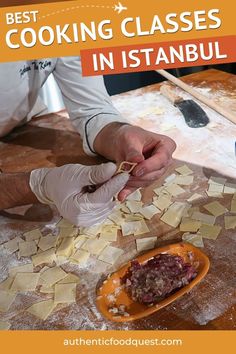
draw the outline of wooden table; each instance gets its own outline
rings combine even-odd
[[[211,260],[211,268],[206,278],[195,288],[191,292],[155,314],[145,319],[122,325],[109,322],[103,319],[97,311],[95,305],[95,287],[105,269],[93,262],[91,269],[72,269],[84,280],[77,291],[77,304],[62,309],[44,322],[37,320],[32,316],[28,316],[21,312],[40,296],[37,294],[32,297],[19,297],[17,304],[8,316],[12,325],[12,329],[171,329],[236,329],[236,231],[225,232],[215,241],[206,241],[204,250]],[[85,156],[79,136],[73,129],[67,117],[65,112],[57,113],[35,119],[26,126],[17,129],[0,142],[0,168],[5,172],[29,171],[34,168],[45,166],[52,166],[78,162],[84,164],[94,164],[102,160]],[[236,174],[235,165],[224,166],[225,160],[223,155],[214,150],[214,140],[209,155],[203,150],[197,150],[188,144],[191,139],[191,131],[184,131],[178,119],[176,125],[167,129],[162,124],[163,115],[159,118],[155,124],[155,130],[159,129],[164,133],[176,138],[179,146],[175,155],[176,161],[168,173],[177,165],[182,165],[186,160],[194,171],[195,183],[191,188],[198,192],[206,189],[207,179],[210,175],[222,172],[229,180],[234,181]],[[9,211],[5,211],[0,214],[0,227],[1,243],[5,242],[14,235],[18,235],[23,231],[39,227],[44,231],[52,226],[58,218],[57,213],[46,206],[39,205],[16,208]],[[218,100],[220,92],[232,109],[236,109],[235,98],[236,79],[233,75],[214,70],[210,70],[186,76],[183,81],[202,89],[210,88]],[[159,92],[158,84],[113,97],[114,104],[134,123],[133,100],[149,98],[155,102],[156,98],[160,99]],[[155,233],[158,237],[157,246],[175,242],[181,240],[181,233],[160,222],[158,218],[154,218],[150,226],[152,237]],[[214,133],[215,137],[220,136],[222,141],[227,138],[222,135],[222,127],[227,127],[230,136],[236,137],[236,129],[234,125],[225,121],[222,117],[216,117],[216,121],[208,130]],[[119,236],[116,246],[124,248],[126,252],[120,264],[136,254],[134,237],[126,238]],[[1,276],[7,275],[7,267],[15,265],[17,259],[8,255],[1,248],[0,253],[0,272]],[[139,117],[139,113],[136,108],[138,123],[148,129],[152,128],[152,117]],[[151,196],[153,185],[144,191],[144,200],[149,200]],[[228,207],[230,202],[230,195],[222,202]],[[167,116],[171,109],[164,100]],[[217,166],[210,162],[217,156]],[[231,144],[226,146],[230,155]],[[199,140],[204,132],[199,133]],[[163,179],[155,184],[160,185]],[[211,118],[215,113],[211,112]],[[221,225],[224,220],[220,219]]]

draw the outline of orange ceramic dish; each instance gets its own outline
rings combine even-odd
[[[97,306],[103,316],[112,321],[119,322],[133,321],[147,316],[155,312],[171,303],[192,289],[195,285],[201,281],[208,271],[210,263],[208,258],[202,251],[188,243],[177,243],[152,250],[136,258],[141,264],[146,262],[154,256],[163,253],[181,256],[185,262],[191,263],[197,271],[197,275],[190,283],[161,301],[151,306],[150,307],[133,301],[121,286],[120,282],[120,278],[124,276],[130,266],[130,262],[114,273],[104,281],[97,294]],[[124,316],[116,315],[108,310],[112,307],[118,307],[124,304],[129,315]]]

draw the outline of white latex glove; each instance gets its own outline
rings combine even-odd
[[[83,226],[89,226],[104,221],[111,212],[115,204],[113,197],[124,188],[129,178],[128,174],[124,173],[113,176],[116,171],[116,165],[110,162],[105,164],[90,166],[86,166],[78,164],[70,164],[54,168],[44,168],[33,170],[30,176],[30,186],[32,191],[36,196],[39,201],[45,204],[54,204],[62,216],[76,225]],[[92,193],[88,193],[85,188],[90,185],[102,185]]]

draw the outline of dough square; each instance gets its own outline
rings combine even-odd
[[[9,309],[11,305],[14,301],[16,297],[16,294],[12,293],[8,291],[2,290],[0,290],[0,311],[5,312],[7,312]]]
[[[211,215],[206,214],[196,211],[191,215],[192,220],[193,219],[198,220],[205,224],[214,225],[215,221],[216,221],[216,217]]]
[[[33,265],[32,263],[28,263],[23,265],[13,267],[9,269],[9,275],[10,277],[14,277],[17,273],[32,273],[33,271]]]
[[[225,216],[224,218],[225,224],[225,228],[226,230],[231,229],[232,229],[236,228],[236,216]]]
[[[174,184],[181,185],[185,185],[187,186],[192,184],[193,182],[194,177],[189,175],[179,175],[181,176],[177,176],[174,180]]]
[[[165,186],[160,186],[162,187],[158,187],[154,189],[153,188],[153,192],[158,196],[163,195],[161,194],[165,194],[169,195],[168,192],[165,191]]]
[[[14,278],[15,277],[11,277],[11,276],[7,278],[0,283],[0,290],[2,290],[9,291],[13,282]]]
[[[103,227],[100,234],[100,239],[102,239],[111,242],[115,242],[117,239],[117,232],[118,230],[116,226],[114,225],[115,226],[105,225],[107,226],[103,226]]]
[[[75,254],[70,257],[70,259],[72,263],[75,262],[81,264],[85,264],[89,258],[90,257],[90,253],[86,251],[82,250],[78,249],[80,250],[77,250]]]
[[[137,188],[137,190],[130,194],[126,199],[126,200],[141,201],[142,197],[142,195],[139,188],[138,190]]]
[[[109,219],[115,223],[115,224],[119,226],[123,224],[125,220],[124,219],[122,213],[120,211],[116,211],[112,213],[108,216],[108,220]]]
[[[197,232],[199,229],[201,225],[201,222],[197,220],[194,220],[190,218],[183,218],[179,227],[180,227],[180,231],[185,232]]]
[[[54,302],[55,304],[62,303],[72,303],[76,302],[76,284],[74,283],[68,284],[56,284],[55,287],[55,291]]]
[[[146,206],[142,208],[139,212],[141,214],[147,219],[149,220],[155,215],[161,213],[161,211],[154,205],[148,205],[150,206]]]
[[[169,208],[163,215],[160,220],[169,225],[173,227],[177,227],[179,224],[182,218],[182,217],[189,205],[186,203],[178,202],[174,202]]]
[[[48,250],[37,254],[33,256],[32,255],[32,259],[34,266],[37,266],[46,263],[50,264],[56,261],[55,248],[54,250],[53,248]]]
[[[33,241],[28,241],[20,243],[19,244],[19,256],[22,257],[29,257],[36,254],[37,252],[37,246],[35,242]]]
[[[19,245],[20,239],[22,243],[23,242],[25,241],[19,238],[20,237],[15,237],[15,238],[5,243],[4,242],[4,246],[10,253],[11,254],[12,254],[17,251],[19,250]]]
[[[68,257],[72,254],[74,247],[74,238],[70,238],[72,237],[68,238],[64,238],[61,243],[56,252],[57,256],[63,256]]]
[[[200,212],[199,206],[198,208],[197,206],[195,207],[189,206],[191,207],[187,210],[187,214],[183,216],[193,217],[192,216],[195,211],[196,212]]]
[[[221,231],[222,227],[221,227],[218,225],[214,225],[202,224],[199,230],[199,234],[204,238],[211,239],[215,240],[217,238]]]
[[[43,279],[44,285],[45,286],[50,287],[52,286],[59,281],[63,279],[67,276],[67,273],[59,267],[55,266],[57,267],[50,268],[41,274],[41,278]]]
[[[126,223],[122,224],[122,232],[123,236],[127,236],[132,234],[137,235],[138,235],[149,232],[149,230],[145,222],[141,220],[137,221],[125,222]]]
[[[78,235],[74,242],[74,245],[76,249],[79,249],[84,243],[84,242],[89,238],[85,236],[87,235]]]
[[[185,190],[178,185],[176,184],[170,184],[172,185],[168,185],[165,189],[169,194],[173,196],[177,196],[186,192]]]
[[[33,241],[41,238],[42,236],[42,234],[40,230],[39,229],[35,229],[24,233],[23,236],[24,236],[26,241]]]
[[[232,213],[236,213],[236,199],[232,199],[231,204],[231,211]]]
[[[96,255],[100,254],[103,249],[107,246],[108,242],[102,239],[89,239],[82,245],[82,249],[89,252],[90,253],[94,255]]]
[[[224,187],[224,194],[234,194],[236,191],[236,184],[232,183],[226,183]]]
[[[206,191],[206,194],[210,197],[219,198],[223,198],[223,197],[222,193],[216,192]]]
[[[42,285],[40,289],[41,294],[42,293],[49,294],[54,294],[55,291],[54,286],[50,287],[49,287]]]
[[[122,234],[123,236],[127,236],[133,234],[134,232],[133,221],[129,222],[126,222],[122,224]]]
[[[42,267],[44,268],[40,268],[42,269],[38,272],[41,274],[48,269],[50,268],[47,266]]]
[[[68,257],[62,256],[58,256],[57,255],[56,260],[55,264],[56,262],[56,266],[60,266],[64,264],[69,262],[69,261]]]
[[[80,233],[81,233],[90,237],[94,238],[100,234],[101,230],[103,225],[102,224],[98,224],[93,226],[88,227],[84,227],[80,228]]]
[[[187,165],[183,165],[183,166],[178,167],[174,170],[177,171],[179,174],[184,175],[189,175],[193,173],[193,172]]]
[[[166,185],[170,184],[174,181],[177,176],[174,172],[173,174],[170,175],[165,178],[165,182],[164,185]]]
[[[226,183],[227,179],[225,178],[213,176],[212,175],[208,181],[209,184],[217,184],[224,185]]]
[[[141,251],[153,249],[155,246],[156,240],[157,242],[157,237],[150,237],[148,238],[136,239],[136,245],[137,251]]]
[[[101,253],[98,258],[98,259],[102,261],[110,264],[114,264],[117,260],[124,252],[124,251],[118,248],[111,246],[107,246]]]
[[[39,240],[38,247],[43,251],[45,251],[51,248],[52,248],[56,247],[57,239],[58,238],[50,234],[49,235],[41,237]]]
[[[162,211],[168,209],[169,207],[173,202],[171,200],[171,196],[167,195],[161,195],[157,198],[159,199],[154,200],[153,203],[156,207]]]
[[[215,201],[210,203],[209,203],[203,206],[203,207],[213,215],[216,217],[217,217],[224,214],[228,211],[224,206],[217,201]]]
[[[68,273],[66,277],[59,281],[57,284],[63,284],[78,283],[80,282],[80,278],[76,275],[72,273]]]
[[[203,240],[201,235],[197,234],[191,234],[187,233],[182,235],[182,240],[191,244],[196,247],[204,247],[204,245]]]
[[[208,193],[215,193],[219,194],[223,193],[224,189],[224,185],[222,184],[209,184],[208,191]]]
[[[6,330],[10,329],[11,325],[9,322],[0,320],[0,330]]]
[[[144,216],[140,214],[129,214],[125,216],[125,222],[138,221],[143,220]]]
[[[55,307],[54,301],[50,299],[51,300],[42,301],[34,304],[26,310],[28,312],[33,315],[42,320],[46,320],[48,317],[52,312]]]
[[[12,291],[22,292],[33,291],[35,290],[38,284],[40,273],[17,273],[10,289]]]
[[[138,213],[142,208],[143,204],[141,201],[134,201],[130,200],[132,201],[128,201],[127,200],[126,205],[130,211],[130,212],[134,213]]]
[[[135,222],[137,223],[135,228],[134,231],[134,236],[140,235],[150,232],[150,231],[145,221],[143,220],[142,220]]]
[[[59,233],[57,237],[59,239],[68,238],[72,238],[77,236],[78,234],[78,229],[76,228],[68,228],[62,227],[61,229],[60,227]]]

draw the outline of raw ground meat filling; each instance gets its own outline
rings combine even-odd
[[[132,261],[130,267],[125,275],[121,279],[121,283],[124,285],[125,289],[131,297],[133,301],[139,302],[143,304],[150,305],[162,300],[169,295],[187,284],[196,277],[197,273],[195,268],[189,263],[185,263],[182,257],[177,255],[163,254],[159,254],[151,259],[143,265],[136,260]]]

